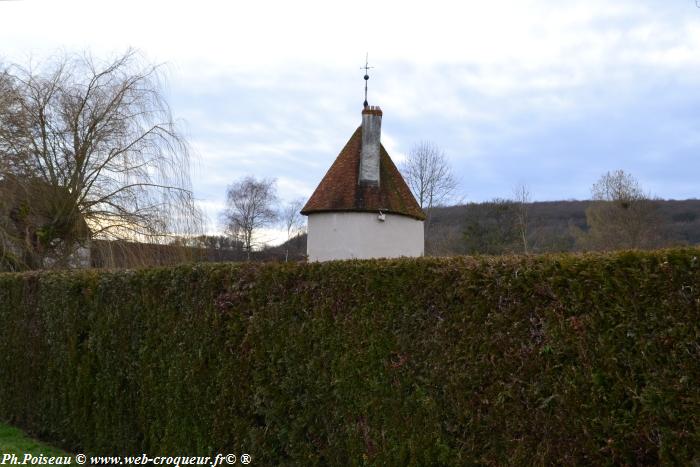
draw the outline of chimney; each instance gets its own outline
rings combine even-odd
[[[379,185],[380,177],[380,141],[382,112],[379,106],[365,106],[362,112],[362,140],[359,175],[359,184],[374,184]]]

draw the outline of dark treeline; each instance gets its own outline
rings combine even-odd
[[[590,230],[591,208],[601,204],[595,201],[555,201],[520,204],[514,201],[496,200],[488,202],[433,208],[430,212],[432,221],[426,231],[426,256],[441,256],[489,254],[524,254],[525,250],[518,215],[526,212],[525,240],[529,254],[618,249],[617,245],[590,245],[584,241]],[[289,261],[304,261],[306,256],[306,234],[304,233],[279,246],[269,246],[252,252],[250,258],[242,243],[226,236],[203,236],[166,245],[123,242],[93,241],[90,267],[125,267],[129,268],[158,265],[171,265],[185,262],[270,261],[284,261],[287,256]],[[648,208],[654,214],[648,218],[650,225],[646,226],[654,235],[642,248],[659,248],[681,245],[700,245],[700,200],[650,200]],[[607,223],[613,237],[620,237],[619,224]]]
[[[592,209],[603,203],[594,201],[557,201],[528,203],[524,205],[511,201],[498,200],[489,202],[434,208],[431,213],[431,226],[426,231],[426,255],[490,254],[525,253],[517,214],[524,208],[527,213],[526,238],[529,253],[537,253],[617,249],[618,245],[598,244],[594,246],[588,245],[583,241],[590,228]],[[647,209],[652,215],[644,218],[645,226],[653,235],[643,246],[629,245],[640,248],[660,248],[677,245],[691,245],[700,243],[700,200],[647,200]],[[610,222],[606,224],[612,237],[620,237],[625,227]]]
[[[283,245],[256,250],[249,253],[241,242],[225,236],[202,236],[184,241],[177,241],[170,244],[150,244],[133,242],[96,240],[91,243],[90,267],[101,268],[133,268],[153,266],[169,266],[183,263],[200,262],[235,262],[246,261],[267,262],[300,261],[305,260],[306,250],[306,235],[297,235]]]
[[[426,256],[441,256],[485,254],[525,254],[519,223],[519,213],[525,210],[527,214],[526,239],[529,253],[565,252],[621,249],[627,245],[590,244],[585,241],[590,229],[592,207],[598,207],[602,203],[594,201],[554,201],[529,203],[522,205],[514,201],[496,200],[496,201],[435,208],[431,210],[431,224],[426,230]],[[644,244],[628,246],[631,248],[651,249],[682,245],[700,245],[700,200],[687,200],[648,200],[646,207],[651,214],[642,219],[649,224],[644,226],[647,233],[652,233]],[[295,258],[303,258],[306,250],[306,234],[294,238],[289,248]],[[615,238],[621,237],[624,226],[608,221],[605,226]],[[268,252],[285,250],[283,245],[262,250]],[[274,260],[274,255],[259,253],[267,260]]]

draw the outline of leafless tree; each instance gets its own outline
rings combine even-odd
[[[529,227],[529,210],[531,202],[531,195],[528,187],[524,184],[520,184],[515,187],[513,192],[514,196],[514,200],[516,223],[518,234],[522,243],[524,254],[529,254],[529,245],[528,241]]]
[[[429,141],[423,141],[413,146],[409,152],[407,159],[401,166],[402,173],[420,206],[427,211],[426,227],[430,222],[430,210],[448,201],[454,195],[458,184],[445,153],[434,143]]]
[[[289,257],[289,241],[295,236],[303,232],[305,222],[303,217],[300,212],[304,205],[305,201],[304,199],[297,199],[288,203],[281,209],[280,214],[281,220],[287,234],[287,241],[285,247],[285,262],[287,262]]]
[[[47,203],[35,203],[36,197],[48,194],[54,197],[48,209],[33,213],[41,225],[26,225],[33,232],[24,244],[36,260],[59,244],[66,245],[79,235],[78,230],[86,225],[91,238],[155,242],[164,242],[177,235],[198,233],[201,225],[201,216],[195,206],[190,185],[188,147],[179,132],[162,93],[163,84],[161,70],[158,66],[144,64],[135,51],[129,50],[112,61],[103,62],[88,55],[65,55],[47,62],[40,67],[11,65],[4,74],[0,105],[0,173],[0,180],[22,185],[29,201],[25,207],[30,211]]]
[[[608,172],[601,177],[592,187],[591,191],[593,200],[616,202],[625,205],[636,201],[648,199],[648,195],[645,195],[637,180],[631,174],[627,173],[622,170],[617,170],[613,172]]]
[[[276,207],[278,200],[276,192],[276,181],[272,179],[264,179],[258,180],[252,176],[247,176],[230,185],[227,190],[227,205],[225,210],[222,214],[222,220],[228,234],[241,241],[249,259],[253,247],[258,245],[257,235],[260,229],[274,224],[278,218]]]
[[[586,212],[588,232],[574,232],[579,247],[583,249],[610,250],[632,248],[653,248],[661,246],[663,241],[662,221],[658,213],[656,202],[650,196],[645,194],[638,182],[632,175],[620,170],[603,175],[592,187],[593,202]]]

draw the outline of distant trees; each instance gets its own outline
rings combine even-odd
[[[103,62],[86,55],[65,55],[36,68],[12,65],[0,74],[0,181],[6,189],[22,195],[15,197],[16,205],[4,207],[14,213],[13,230],[6,227],[0,236],[15,237],[10,242],[23,250],[22,256],[28,267],[43,267],[47,255],[53,255],[70,244],[87,236],[93,238],[163,242],[174,235],[197,233],[201,227],[201,216],[195,206],[190,185],[188,147],[175,124],[162,92],[161,76],[159,67],[141,63],[135,51],[131,50],[111,61]],[[64,264],[60,258],[53,258],[58,266]]]
[[[240,242],[233,238],[222,235],[202,235],[189,239],[178,239],[178,243],[184,243],[184,245],[193,247],[204,248],[214,250],[229,250],[238,251],[242,250],[242,246]]]
[[[401,171],[408,185],[422,208],[427,210],[426,226],[430,224],[430,209],[447,201],[455,194],[458,184],[445,153],[434,143],[429,141],[423,141],[413,146],[409,152],[407,159],[401,166]]]
[[[522,243],[523,253],[528,255],[529,251],[529,242],[528,238],[529,232],[529,222],[530,224],[529,214],[530,206],[532,201],[530,192],[528,187],[524,184],[520,184],[515,187],[513,192],[514,196],[513,202],[514,206],[514,213],[516,221],[516,226],[519,238]]]
[[[550,251],[587,250],[646,249],[667,246],[674,243],[668,230],[668,222],[664,220],[659,211],[657,202],[644,192],[637,181],[631,174],[620,170],[604,174],[592,187],[592,200],[588,202],[577,202],[585,206],[585,222],[579,212],[576,218],[558,219],[559,214],[550,208],[544,209],[548,205],[554,208],[557,203],[540,203],[539,213],[531,220],[530,211],[534,208],[529,190],[525,185],[515,187],[513,199],[495,199],[489,202],[465,206],[467,214],[464,223],[461,251],[468,254],[491,254],[524,253]]]
[[[462,247],[465,254],[491,254],[495,255],[518,252],[521,246],[521,239],[518,227],[517,206],[513,200],[497,198],[489,202],[481,203],[471,203],[467,206],[469,215],[465,224]]]
[[[293,237],[303,232],[305,221],[300,212],[303,207],[305,202],[304,199],[296,199],[284,205],[280,211],[280,219],[287,235],[287,240],[285,244],[285,263],[289,258],[289,243]]]
[[[257,179],[252,176],[246,176],[228,187],[226,197],[226,207],[222,215],[222,219],[226,232],[234,238],[242,242],[245,251],[249,260],[252,249],[257,243],[259,230],[273,225],[279,218],[277,210],[278,199],[276,191],[276,181],[272,179]]]
[[[526,185],[520,184],[513,189],[513,199],[507,199],[497,198],[489,202],[481,203],[470,203],[466,207],[469,214],[466,220],[462,238],[462,247],[467,254],[494,254],[517,253],[529,254],[530,250],[530,209],[532,202],[530,192]]]
[[[284,261],[288,261],[291,256],[299,260],[299,245],[304,243],[299,235],[304,232],[305,220],[300,212],[304,204],[304,199],[295,199],[284,204],[280,204],[274,179],[258,179],[253,176],[245,176],[228,187],[227,194],[226,208],[221,214],[221,220],[225,231],[235,242],[240,244],[247,259],[256,258],[279,258],[284,257]],[[281,227],[286,234],[286,241],[282,246],[269,247],[260,235],[261,230],[265,228],[276,229]]]
[[[592,187],[593,202],[586,210],[587,231],[576,231],[577,245],[581,249],[604,250],[639,248],[655,248],[663,245],[664,239],[662,230],[663,222],[659,215],[656,202],[650,196],[645,194],[637,181],[632,175],[620,169],[603,175]]]

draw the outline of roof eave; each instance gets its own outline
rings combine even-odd
[[[304,210],[300,211],[301,214],[307,216],[318,213],[337,213],[354,212],[377,213],[393,214],[411,218],[417,220],[424,221],[426,218],[425,214],[419,216],[403,212],[401,212],[389,209],[365,209],[353,208],[351,209],[316,209]]]

